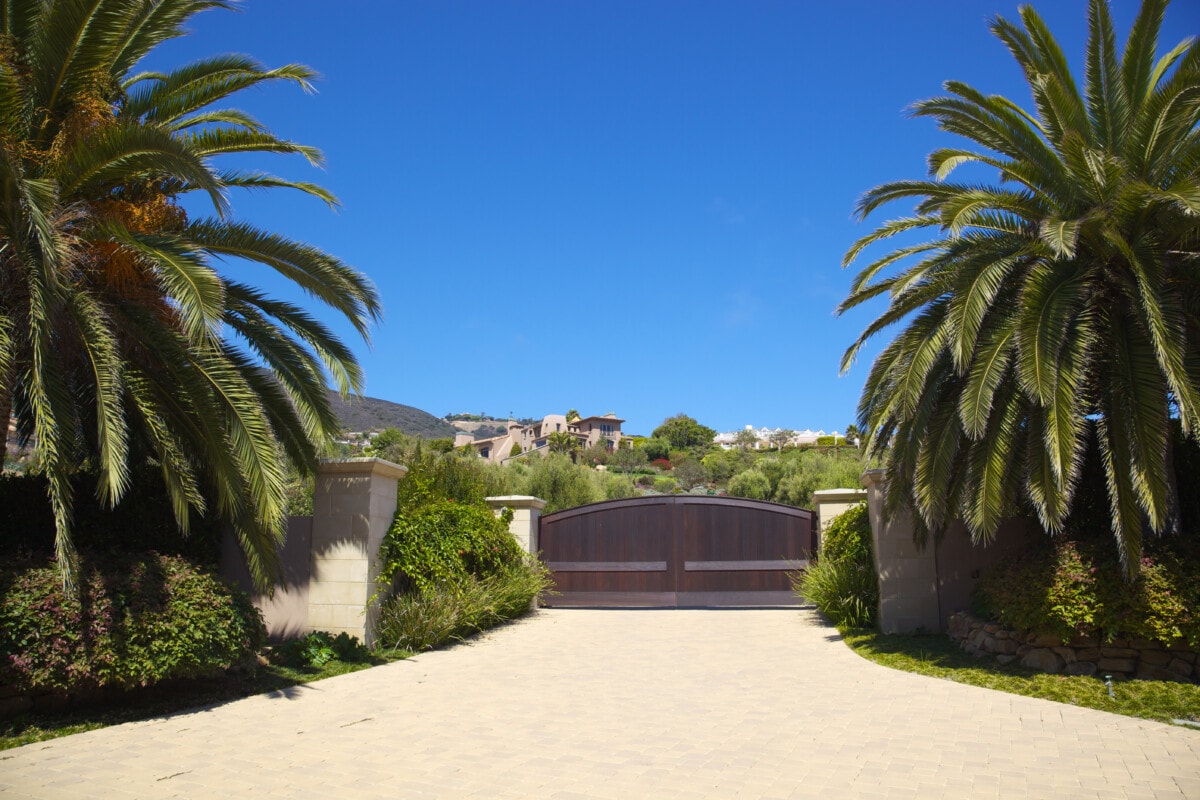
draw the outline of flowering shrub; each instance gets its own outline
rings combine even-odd
[[[976,590],[976,611],[1013,628],[1058,636],[1065,641],[1075,636],[1095,636],[1110,640],[1119,636],[1145,639],[1167,644],[1200,645],[1200,565],[1161,544],[1143,558],[1135,580],[1126,582],[1110,538],[1080,540],[1060,539],[1001,563],[984,573]]]
[[[670,471],[672,468],[672,464],[668,459],[662,458],[658,458],[649,462],[649,466],[656,468],[663,471]]]
[[[106,557],[81,557],[78,593],[64,593],[59,570],[54,563],[13,564],[0,571],[0,683],[24,689],[77,690],[114,686],[124,688],[149,685],[170,679],[200,677],[249,659],[264,644],[266,633],[261,617],[245,595],[226,587],[220,580],[179,556],[145,553]]]

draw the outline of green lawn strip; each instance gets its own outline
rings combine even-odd
[[[374,653],[368,661],[356,663],[332,661],[320,668],[271,665],[258,668],[254,674],[231,674],[218,678],[176,682],[170,685],[130,691],[119,699],[106,703],[54,712],[31,712],[0,722],[0,750],[128,722],[151,719],[191,709],[224,703],[250,696],[281,690],[407,658],[413,654],[402,651],[382,651]]]
[[[1103,677],[1053,675],[1022,667],[1017,664],[1003,665],[990,658],[976,658],[965,652],[944,635],[886,635],[870,631],[850,629],[841,631],[846,644],[866,659],[891,668],[1011,693],[1131,716],[1166,722],[1179,719],[1200,722],[1200,685],[1147,680],[1113,681],[1114,698],[1110,698]]]

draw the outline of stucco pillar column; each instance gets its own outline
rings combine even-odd
[[[822,536],[834,518],[855,506],[867,502],[867,491],[862,489],[838,488],[826,490],[818,490],[813,493],[813,501],[819,518],[819,531]]]
[[[541,513],[547,502],[532,496],[498,496],[485,498],[485,501],[492,509],[497,518],[506,507],[513,511],[513,516],[508,528],[522,548],[530,554],[536,556],[539,550],[538,529]]]
[[[934,632],[940,630],[935,547],[920,549],[913,542],[913,527],[910,515],[906,512],[883,524],[883,497],[886,481],[885,470],[875,469],[864,472],[861,480],[867,491],[868,510],[871,524],[873,547],[880,589],[879,625],[882,633],[911,633],[921,629]]]
[[[407,471],[406,467],[376,458],[325,459],[319,466],[314,489],[311,569],[308,621],[309,630],[324,630],[335,634],[344,632],[357,637],[369,646],[374,644],[373,615],[368,614],[367,604],[374,591],[378,568],[377,555],[384,536],[391,525],[397,504],[397,482]]]

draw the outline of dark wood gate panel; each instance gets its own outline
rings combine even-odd
[[[541,518],[538,545],[561,595],[545,598],[545,605],[649,607],[766,605],[792,605],[801,602],[792,594],[787,572],[804,567],[816,544],[813,511],[741,498],[669,495],[597,503],[556,513]]]

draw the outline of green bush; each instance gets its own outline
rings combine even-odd
[[[285,664],[292,666],[305,666],[320,668],[335,660],[345,663],[359,663],[369,659],[370,653],[358,638],[343,632],[336,635],[323,631],[316,631],[299,638],[288,641],[275,651]]]
[[[865,504],[860,504],[848,509],[833,519],[821,538],[820,558],[834,560],[847,559],[866,564],[873,564],[872,537],[868,509]]]
[[[82,554],[78,574],[78,595],[64,592],[58,567],[52,562],[12,564],[0,571],[0,684],[24,689],[74,691],[106,687],[146,686],[172,679],[200,677],[252,658],[265,641],[266,632],[261,617],[245,595],[230,589],[214,576],[179,556],[148,553],[101,557]]]
[[[458,639],[520,616],[528,611],[533,599],[549,589],[552,583],[548,570],[535,558],[526,555],[520,562],[509,564],[482,578],[472,576],[457,584],[436,584],[422,591],[397,594],[381,604],[376,628],[379,644],[383,647],[419,652]]]
[[[727,492],[732,496],[760,500],[768,500],[771,495],[771,486],[769,477],[757,468],[753,468],[737,473],[729,482]]]
[[[530,467],[528,493],[547,502],[543,512],[547,514],[599,501],[604,498],[594,485],[590,475],[592,471],[576,465],[567,456],[552,454],[532,460]]]
[[[866,505],[858,505],[835,518],[822,536],[821,550],[815,563],[795,578],[793,584],[797,593],[815,605],[838,627],[874,627],[879,600],[878,577],[872,553],[870,524]]]
[[[1057,636],[1066,641],[1075,636],[1094,636],[1108,641],[1119,636],[1200,647],[1200,563],[1177,552],[1169,540],[1149,543],[1134,581],[1125,581],[1115,546],[1108,535],[1074,539],[1061,536],[986,570],[976,588],[975,611],[1015,629]]]
[[[667,477],[657,477],[653,479],[652,487],[654,491],[664,494],[670,493],[678,488],[674,479]]]
[[[450,500],[436,500],[414,509],[399,509],[391,528],[385,536],[380,549],[380,581],[398,593],[428,591],[439,585],[455,586],[465,582],[469,577],[482,578],[520,561],[523,553],[508,528],[508,518],[497,518],[487,506],[467,505]]]

